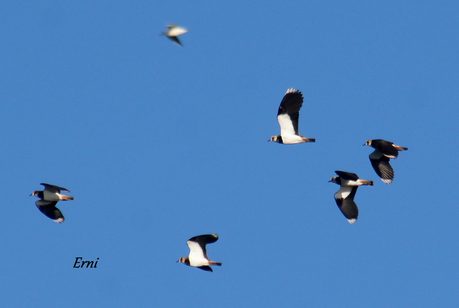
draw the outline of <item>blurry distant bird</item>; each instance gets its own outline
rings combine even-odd
[[[408,148],[403,147],[396,145],[391,142],[380,139],[376,139],[374,140],[369,140],[364,144],[375,148],[375,151],[370,154],[369,157],[372,165],[374,169],[383,182],[387,184],[391,184],[394,178],[394,172],[389,162],[391,158],[394,159],[398,157],[398,151],[408,150]]]
[[[56,222],[61,223],[65,220],[63,215],[60,210],[56,207],[57,201],[63,201],[74,200],[74,197],[67,196],[60,194],[61,190],[71,192],[64,188],[57,186],[44,183],[39,183],[46,188],[42,191],[34,191],[31,195],[41,198],[35,204],[42,213]]]
[[[184,257],[180,258],[177,262],[183,263],[190,266],[199,268],[203,270],[212,272],[213,271],[210,265],[215,265],[220,266],[223,264],[209,260],[207,256],[206,245],[215,242],[219,239],[217,234],[208,234],[204,235],[196,236],[188,240],[187,243],[190,249],[190,253],[188,257]]]
[[[164,35],[168,37],[170,39],[176,44],[182,46],[183,46],[179,39],[178,40],[178,36],[188,32],[188,30],[179,26],[175,25],[167,25],[168,28],[169,29],[161,34]]]
[[[287,90],[287,91],[282,100],[279,108],[277,117],[281,130],[281,135],[272,136],[269,141],[277,142],[283,144],[293,144],[309,142],[315,142],[315,138],[306,138],[300,135],[298,130],[299,112],[302,106],[303,102],[303,97],[302,93],[298,90],[291,88]]]
[[[364,185],[373,186],[373,181],[369,181],[360,179],[355,173],[351,173],[342,171],[335,171],[338,177],[334,177],[329,181],[340,185],[341,187],[339,191],[335,193],[334,197],[337,204],[339,208],[344,215],[351,224],[355,223],[358,217],[358,208],[354,200],[354,199],[358,186]]]

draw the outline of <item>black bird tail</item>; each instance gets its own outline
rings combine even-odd
[[[317,140],[314,138],[307,138],[303,137],[303,141],[306,142],[314,142]]]
[[[408,150],[408,148],[399,146],[394,144],[393,146],[398,150],[401,151]]]

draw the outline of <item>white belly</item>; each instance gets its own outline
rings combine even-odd
[[[181,28],[173,28],[175,29],[171,29],[168,34],[170,36],[178,36],[183,34],[187,32],[188,32],[188,30]]]
[[[190,264],[191,266],[198,267],[203,266],[207,266],[209,265],[209,261],[206,259],[202,257],[203,258],[197,257],[190,258],[192,257],[189,258]]]
[[[60,195],[56,193],[52,193],[46,190],[45,190],[43,194],[43,199],[47,201],[57,201],[61,200]]]
[[[297,135],[280,135],[282,136],[282,140],[284,144],[293,144],[302,143],[304,142],[302,137]]]

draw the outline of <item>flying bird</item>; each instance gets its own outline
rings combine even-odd
[[[222,263],[212,261],[208,258],[206,249],[206,245],[215,242],[219,239],[217,234],[208,234],[204,235],[196,236],[188,240],[187,243],[190,249],[190,253],[188,257],[181,257],[177,262],[183,263],[190,266],[199,268],[203,270],[212,272],[213,271],[210,265],[214,265],[221,266]]]
[[[389,163],[390,159],[394,159],[398,157],[398,152],[401,151],[408,150],[408,148],[396,145],[392,142],[387,141],[380,139],[373,140],[369,140],[364,144],[375,148],[375,151],[370,154],[369,157],[372,165],[375,171],[384,183],[391,184],[394,178],[394,173],[393,169]]]
[[[61,194],[61,191],[66,191],[70,192],[69,190],[61,187],[49,184],[43,183],[39,183],[46,188],[42,191],[35,191],[30,195],[41,199],[35,202],[35,203],[38,208],[42,213],[56,222],[61,223],[65,220],[64,216],[61,212],[56,206],[58,201],[63,201],[74,200],[74,197],[67,196]]]
[[[336,203],[341,211],[348,221],[351,224],[355,223],[358,217],[358,208],[354,200],[354,199],[358,186],[364,185],[373,186],[373,181],[369,181],[360,179],[355,173],[351,173],[342,171],[335,171],[338,177],[334,177],[329,181],[340,185],[341,186],[338,192],[336,192],[334,196]]]
[[[289,88],[283,98],[279,107],[278,112],[277,118],[281,129],[281,135],[272,136],[269,141],[277,142],[283,144],[293,144],[309,142],[315,142],[315,138],[306,138],[300,135],[298,130],[299,112],[302,106],[303,102],[303,96],[301,92],[293,88]]]
[[[161,34],[166,36],[176,44],[183,47],[183,46],[179,39],[178,40],[178,36],[188,32],[188,30],[184,28],[177,25],[167,25],[165,26],[169,29]]]

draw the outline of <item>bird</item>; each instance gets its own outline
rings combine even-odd
[[[298,130],[299,112],[302,106],[303,102],[303,96],[301,92],[293,88],[288,89],[283,98],[279,107],[278,112],[277,118],[281,129],[281,134],[279,135],[273,136],[267,141],[271,141],[283,144],[293,144],[309,142],[315,142],[315,138],[306,138],[300,135]]]
[[[67,201],[74,200],[74,197],[67,196],[61,194],[61,190],[71,192],[67,189],[62,187],[44,183],[39,184],[42,185],[46,188],[42,191],[34,191],[30,196],[35,196],[41,199],[35,202],[37,207],[42,213],[56,222],[60,223],[64,222],[65,219],[62,213],[56,206],[58,201]]]
[[[398,157],[398,152],[408,150],[408,148],[396,145],[392,142],[380,139],[376,139],[372,140],[367,140],[364,146],[367,145],[375,148],[375,151],[370,154],[369,157],[372,165],[375,171],[382,181],[387,184],[391,184],[394,178],[394,173],[393,169],[389,163],[390,159],[394,159]]]
[[[358,186],[365,185],[369,186],[373,186],[373,181],[369,181],[360,179],[357,174],[348,172],[340,171],[334,171],[339,177],[334,177],[329,181],[341,185],[340,189],[335,193],[334,197],[337,205],[350,224],[354,224],[357,220],[359,211],[354,199]]]
[[[186,242],[190,249],[190,253],[188,257],[181,257],[177,262],[183,263],[189,266],[196,267],[206,271],[214,272],[210,266],[210,265],[214,265],[221,266],[222,263],[212,261],[208,258],[206,249],[206,245],[212,243],[216,242],[219,238],[217,234],[208,234],[192,237]]]
[[[188,30],[184,28],[177,25],[167,25],[165,26],[169,29],[161,34],[166,36],[176,44],[183,47],[183,46],[179,39],[178,40],[178,36],[188,32]]]

